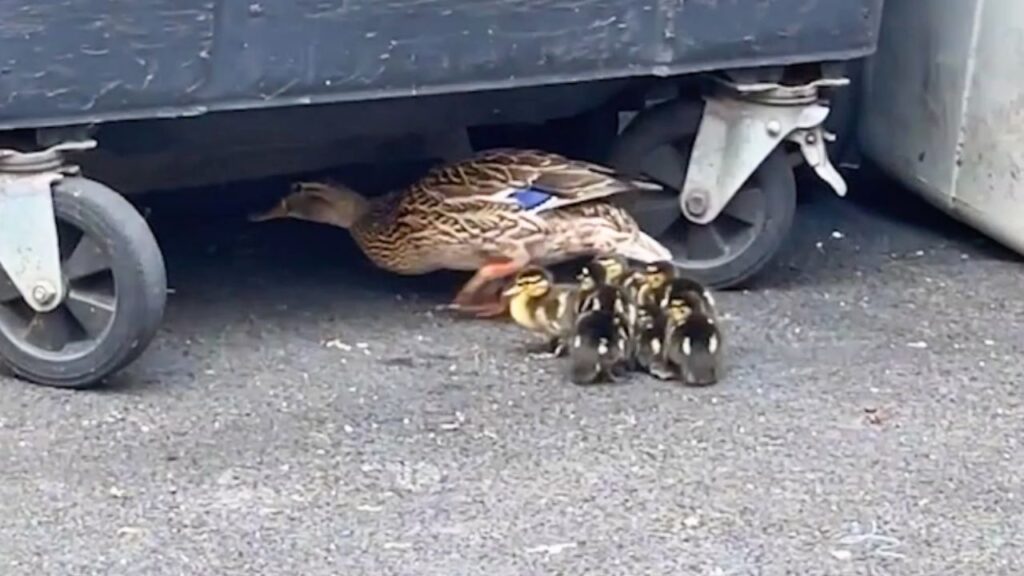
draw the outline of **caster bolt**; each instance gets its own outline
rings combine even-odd
[[[780,123],[776,120],[770,120],[766,126],[766,130],[769,135],[773,137],[778,136],[781,132],[782,128]]]
[[[33,287],[32,292],[32,297],[35,302],[41,305],[45,305],[51,302],[56,295],[56,290],[47,283],[42,282]]]
[[[703,190],[694,190],[685,200],[685,208],[692,216],[701,216],[708,210],[708,194]]]

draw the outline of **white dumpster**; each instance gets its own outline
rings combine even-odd
[[[886,0],[878,49],[867,65],[865,92],[859,127],[862,152],[876,164],[939,207],[1024,255],[1024,0]]]

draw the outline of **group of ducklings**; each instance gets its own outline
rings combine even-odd
[[[577,283],[557,283],[548,269],[533,266],[520,271],[504,295],[509,298],[509,311],[516,324],[545,337],[540,349],[530,346],[535,351],[543,351],[570,358],[570,379],[577,384],[612,382],[632,371],[642,371],[663,380],[678,380],[688,385],[703,386],[717,383],[721,372],[722,339],[715,302],[709,290],[699,282],[679,275],[671,262],[663,261],[635,265],[617,255],[602,255],[583,265],[576,277]]]

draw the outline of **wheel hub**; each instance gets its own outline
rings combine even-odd
[[[47,282],[42,281],[33,286],[32,295],[32,299],[37,303],[44,306],[49,304],[54,300],[57,295],[56,289]]]
[[[699,217],[707,211],[709,194],[707,190],[701,189],[696,189],[686,198],[684,207],[688,216]]]

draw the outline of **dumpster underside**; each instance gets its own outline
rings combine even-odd
[[[640,4],[627,0],[569,2],[437,0],[428,6],[409,0],[211,2],[207,0],[151,0],[122,4],[112,13],[108,2],[43,0],[32,3],[0,1],[0,128],[55,126],[122,119],[190,116],[205,112],[438,94],[641,76],[670,76],[705,70],[856,58],[874,50],[882,0],[764,0],[757,2],[667,2]]]

